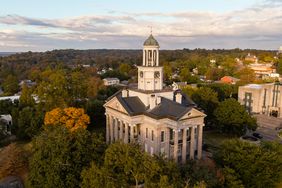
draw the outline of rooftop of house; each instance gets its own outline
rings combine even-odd
[[[122,97],[122,91],[120,90],[115,94],[108,99],[108,101],[115,97],[117,98],[117,99],[121,104],[127,112],[128,114],[132,116],[139,115],[146,115],[153,118],[157,119],[168,118],[173,120],[177,120],[181,118],[185,113],[189,112],[192,108],[196,108],[196,106],[194,102],[188,97],[182,93],[181,92],[182,98],[181,103],[179,103],[174,100],[170,100],[166,98],[162,97],[160,97],[160,101],[159,102],[155,107],[151,109],[142,102],[139,97],[136,96]],[[176,94],[180,92],[179,90],[174,92],[174,99]]]

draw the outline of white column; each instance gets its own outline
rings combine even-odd
[[[130,124],[130,143],[133,143],[134,141],[134,125],[132,124]]]
[[[203,129],[203,125],[198,125],[198,130],[197,128],[198,133],[197,135],[198,141],[197,156],[198,159],[201,159],[202,157],[202,139]]]
[[[145,57],[145,50],[143,50],[143,66],[145,66],[145,60],[146,62]]]
[[[191,137],[190,144],[190,159],[194,159],[194,155],[195,151],[194,147],[195,143],[195,136],[194,132],[195,134],[195,130],[194,126],[190,128],[190,133]]]
[[[123,135],[123,126],[124,122],[120,120],[119,123],[120,130],[119,131],[119,138],[122,142],[123,138],[124,140]]]
[[[110,142],[113,143],[114,139],[114,133],[113,126],[114,122],[112,121],[114,121],[112,116],[110,116]]]
[[[178,130],[176,129],[174,129],[174,159],[177,163],[178,161]]]
[[[156,57],[157,55],[156,60],[156,66],[159,66],[159,50],[156,50]]]
[[[124,139],[124,143],[128,143],[128,123],[125,123],[125,130]]]
[[[119,140],[118,139],[118,120],[119,119],[115,118],[114,119],[115,124],[114,122],[115,129],[114,133],[115,137],[114,135],[115,138],[115,141]]]
[[[107,145],[109,142],[109,138],[110,124],[110,119],[108,114],[106,114],[106,141]]]
[[[186,162],[187,148],[187,129],[185,128],[181,131],[183,131],[182,146],[182,163],[185,164]]]

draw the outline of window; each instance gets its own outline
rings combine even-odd
[[[154,131],[152,129],[151,135],[152,139],[151,137],[152,141],[154,141]]]
[[[146,128],[146,138],[148,138],[148,128]]]
[[[163,131],[161,131],[161,142],[164,142],[165,138],[165,132]]]
[[[170,130],[170,140],[173,140],[174,136],[174,132],[171,128]]]

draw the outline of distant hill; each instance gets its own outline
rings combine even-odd
[[[0,52],[0,56],[3,56],[1,57],[12,55],[17,53],[15,52]]]

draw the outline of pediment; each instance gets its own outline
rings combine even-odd
[[[104,105],[105,108],[110,108],[123,113],[128,114],[128,113],[122,104],[117,98],[118,97],[115,97],[113,98]]]
[[[203,117],[203,118],[207,116],[202,112],[194,108],[192,108],[192,109],[183,115],[180,119],[181,120],[192,118],[197,117]]]

